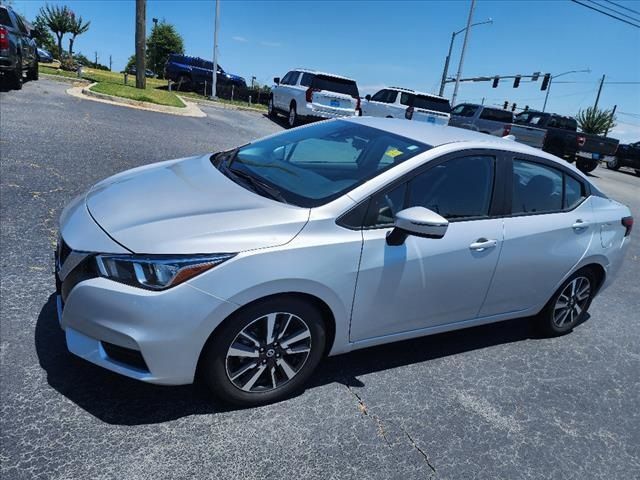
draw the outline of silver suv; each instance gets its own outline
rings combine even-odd
[[[355,80],[350,79],[342,76],[303,69],[296,69],[287,73],[282,79],[278,77],[274,78],[274,84],[268,107],[270,117],[274,118],[280,113],[287,114],[289,127],[293,127],[303,119],[326,119],[331,118],[357,116],[361,114],[359,93]]]

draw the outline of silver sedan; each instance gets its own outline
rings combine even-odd
[[[146,382],[175,385],[193,382],[197,370],[219,398],[239,405],[255,405],[279,400],[300,390],[324,356],[421,336],[520,317],[535,317],[541,330],[552,336],[567,333],[582,322],[595,295],[609,284],[623,261],[633,222],[628,208],[608,198],[569,163],[525,145],[461,129],[400,120],[363,117],[322,122],[276,134],[229,151],[149,165],[107,178],[77,198],[62,212],[56,262],[59,319],[70,352],[110,370]]]

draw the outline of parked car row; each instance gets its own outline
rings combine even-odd
[[[28,80],[38,80],[38,56],[36,43],[33,39],[30,31],[25,24],[24,20],[10,7],[6,5],[0,5],[0,73],[5,81],[14,89],[21,89],[25,75]]]

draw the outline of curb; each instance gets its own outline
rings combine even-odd
[[[92,82],[88,80],[82,78],[64,77],[64,76],[45,73],[39,72],[39,76],[46,79],[64,82],[73,84],[76,83],[81,83],[87,85]]]
[[[190,97],[184,97],[178,94],[176,94],[182,101],[186,103],[188,101],[201,105],[211,106],[225,109],[234,110],[239,110],[255,112],[265,114],[268,112],[265,110],[251,107],[247,107],[239,105],[228,104],[220,102],[202,99],[198,99]]]
[[[206,114],[199,109],[195,103],[185,101],[180,99],[185,105],[183,108],[160,105],[148,102],[134,100],[91,91],[90,88],[97,84],[94,82],[86,87],[78,86],[73,87],[67,90],[68,94],[75,97],[130,108],[174,115],[178,116],[197,117],[199,118],[206,117]]]

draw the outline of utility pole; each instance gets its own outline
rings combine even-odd
[[[136,18],[135,41],[136,63],[136,88],[142,89],[146,89],[145,66],[145,47],[146,25],[146,0],[136,0]]]
[[[595,101],[593,109],[596,110],[597,108],[601,93],[603,87],[604,79],[605,81],[605,76],[604,73],[601,79],[597,95]]]
[[[211,97],[216,99],[217,93],[217,40],[219,25],[219,0],[215,0],[214,35],[213,58],[212,86],[212,90]]]
[[[112,56],[110,53],[109,60],[109,69],[111,72],[112,68]]]
[[[468,41],[469,34],[470,32],[470,28],[473,16],[473,12],[475,5],[475,0],[471,0],[471,2],[467,24],[464,37],[463,45],[460,58],[459,63],[454,90],[452,98],[451,105],[454,106],[456,100],[459,87],[460,79],[462,73],[464,58]]]
[[[153,44],[152,45],[153,50],[152,54],[153,54],[152,58],[153,64],[153,72],[157,77],[157,64],[156,66],[157,60],[156,56],[157,48],[157,39],[153,34],[156,30],[158,22],[158,18],[152,18],[152,21],[154,25],[152,32],[152,36],[154,40]]]
[[[617,104],[616,106],[615,104],[611,112],[610,118],[610,122],[612,123],[614,119],[615,112],[617,108]],[[604,135],[605,137],[607,136],[609,132],[609,128],[607,128]]]
[[[98,55],[97,51],[94,51],[95,58],[94,63],[94,67],[97,68],[98,62]]]

